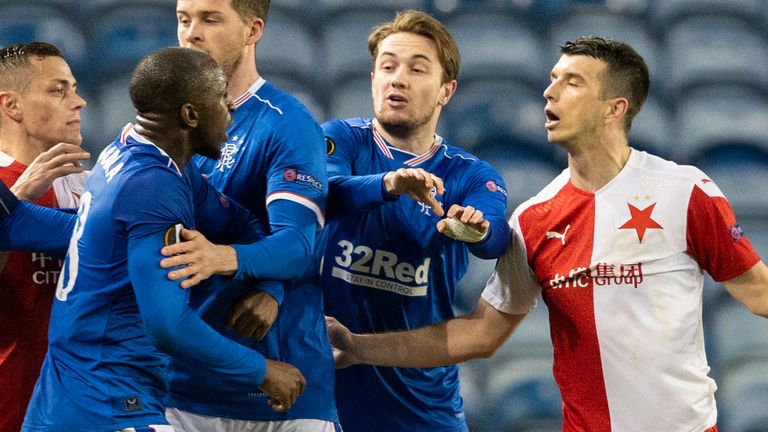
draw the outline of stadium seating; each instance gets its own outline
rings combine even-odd
[[[264,78],[268,80],[279,89],[289,93],[305,105],[318,123],[325,121],[327,117],[325,113],[325,105],[318,98],[313,87],[302,81],[296,81],[278,74],[271,74],[269,68],[260,68],[260,72]]]
[[[170,46],[178,46],[178,40],[176,34],[176,21],[175,8],[151,2],[142,3],[134,2],[127,4],[120,2],[116,7],[100,10],[98,16],[94,17],[94,23],[90,37],[93,47],[91,64],[95,69],[95,76],[105,78],[131,71],[142,57],[157,49]]]
[[[100,110],[100,133],[95,138],[94,142],[87,143],[89,148],[97,154],[107,145],[112,142],[121,130],[124,125],[134,120],[135,116],[135,110],[130,99],[128,90],[130,74],[123,74],[105,82],[99,87],[98,94],[98,106]]]
[[[662,157],[668,158],[673,156],[675,143],[672,140],[670,131],[672,118],[670,111],[662,101],[661,99],[651,94],[638,114],[633,121],[629,136],[630,145],[634,148],[650,152]]]
[[[768,202],[765,198],[765,181],[768,177],[768,146],[761,148],[750,145],[736,145],[732,144],[714,147],[702,154],[697,160],[696,165],[715,181],[725,195],[739,217],[756,217],[768,215]]]
[[[326,90],[333,89],[331,92],[327,93],[330,98],[328,113],[328,119],[358,117],[372,117],[373,113],[371,86],[371,81],[368,74],[360,74],[361,76],[354,79],[344,80],[334,85],[326,87]]]
[[[514,16],[490,12],[468,11],[465,13],[453,14],[444,23],[453,36],[462,54],[462,63],[460,75],[463,80],[482,78],[513,79],[526,82],[533,86],[538,87],[545,83],[548,76],[548,64],[550,59],[546,56],[541,39],[529,28],[526,22]]]
[[[733,17],[705,16],[694,16],[675,23],[664,35],[666,50],[665,60],[667,64],[666,75],[656,77],[664,88],[675,95],[682,94],[694,87],[712,84],[739,84],[748,86],[768,94],[768,50],[765,37],[762,33],[745,24],[743,20]]]
[[[260,71],[268,71],[270,76],[283,76],[298,81],[304,81],[307,85],[316,86],[316,77],[321,75],[322,69],[318,67],[317,48],[318,44],[315,34],[304,23],[293,16],[280,10],[270,11],[264,33],[257,49]]]
[[[484,146],[487,141],[500,138],[525,142],[538,147],[546,154],[551,148],[546,142],[545,117],[544,112],[545,100],[542,95],[543,87],[536,88],[514,80],[495,78],[496,79],[461,80],[456,93],[445,109],[445,122],[448,126],[449,141],[471,151],[477,147]]]
[[[735,365],[727,369],[720,380],[719,390],[716,395],[718,399],[720,408],[720,418],[718,422],[720,427],[723,431],[736,432],[763,432],[768,430],[768,389],[768,354],[760,359]]]
[[[739,143],[761,146],[768,144],[765,132],[766,119],[768,119],[768,98],[746,87],[733,85],[707,86],[694,89],[677,99],[675,109],[676,136],[674,137],[673,152],[677,160],[684,162],[692,162],[707,149],[716,145]]]
[[[759,21],[765,14],[765,3],[761,0],[654,0],[653,8],[651,8],[652,18],[657,28],[662,29],[673,25],[677,22],[689,17],[706,15],[713,16],[733,16],[759,25]]]
[[[0,4],[0,46],[4,46],[33,41],[45,41],[55,45],[61,49],[77,78],[85,71],[88,58],[88,44],[82,27],[75,21],[75,17],[67,14],[60,9],[51,5],[33,3],[31,4],[17,2],[10,4]]]

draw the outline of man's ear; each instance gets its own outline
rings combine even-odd
[[[624,117],[628,111],[629,103],[627,99],[622,97],[610,99],[605,118],[605,123],[618,122],[622,122]]]
[[[455,93],[457,89],[457,80],[451,80],[441,85],[441,92],[439,96],[438,104],[441,106],[445,106]]]
[[[246,45],[250,45],[255,44],[259,42],[263,35],[264,28],[265,22],[260,18],[253,18],[249,26],[248,31],[246,42]]]
[[[188,129],[196,128],[199,123],[199,115],[195,107],[192,103],[184,103],[180,108],[180,117],[181,123],[183,128]]]
[[[7,116],[17,122],[21,121],[23,117],[21,107],[19,106],[18,99],[15,93],[11,91],[0,91],[0,112],[2,112],[3,116]]]

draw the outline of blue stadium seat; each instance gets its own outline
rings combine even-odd
[[[670,27],[665,36],[667,70],[662,85],[674,95],[702,85],[719,84],[737,84],[749,86],[764,93],[768,93],[768,49],[763,34],[744,24],[742,20],[733,17],[697,16],[683,20]]]
[[[717,394],[719,409],[719,425],[723,431],[736,432],[765,432],[768,428],[768,368],[768,354],[759,359],[741,364],[733,365],[725,370],[723,375],[719,382],[719,388]]]
[[[542,424],[553,424],[562,421],[562,401],[552,373],[552,356],[495,356],[490,359],[486,399],[489,408],[487,415],[492,422],[494,431],[530,430]]]
[[[723,192],[739,217],[765,217],[768,213],[768,201],[765,194],[765,182],[768,177],[768,149],[745,145],[724,145],[712,148],[701,156],[695,164],[707,174],[714,181]]]
[[[692,16],[708,15],[713,16],[733,16],[759,25],[759,20],[765,15],[765,3],[760,0],[655,0],[653,8],[651,8],[653,21],[658,28],[673,26],[676,22]]]
[[[271,76],[284,75],[291,79],[304,81],[313,84],[317,76],[318,61],[317,54],[320,49],[320,44],[310,27],[304,22],[295,18],[291,15],[279,10],[275,10],[270,12],[263,35],[257,46],[257,54],[259,70]]]
[[[457,284],[454,304],[461,313],[468,313],[473,310],[489,278],[494,270],[496,263],[495,259],[487,260],[481,259],[469,253],[469,263],[467,271]]]
[[[694,160],[708,148],[719,144],[742,143],[763,146],[767,144],[765,126],[768,119],[768,98],[746,87],[732,86],[709,86],[693,90],[677,100],[675,108],[676,139],[675,154],[677,160],[685,162]]]
[[[162,5],[151,2],[142,3],[134,2],[127,4],[121,1],[119,6],[99,11],[97,15],[93,17],[93,29],[91,35],[91,41],[94,46],[93,65],[97,68],[96,73],[105,79],[120,73],[130,72],[142,57],[157,49],[172,46],[178,46],[175,9],[172,4]]]
[[[483,359],[478,359],[465,362],[459,365],[461,395],[464,400],[464,409],[469,430],[474,431],[480,431],[482,427],[482,422],[485,416],[485,402],[487,361]]]
[[[522,203],[532,197],[558,175],[562,172],[566,165],[565,161],[552,156],[548,153],[543,153],[516,141],[507,141],[499,139],[494,142],[488,142],[474,152],[477,156],[491,164],[505,180],[508,194],[508,208],[510,212]]]
[[[326,15],[333,15],[342,11],[346,11],[353,9],[383,10],[390,14],[390,19],[394,18],[395,11],[410,9],[419,10],[427,10],[428,2],[424,0],[317,0],[320,6],[324,11]]]
[[[724,297],[709,317],[708,329],[711,333],[711,339],[714,344],[712,351],[715,360],[721,369],[717,373],[722,373],[723,369],[736,362],[758,359],[768,359],[768,320],[753,314],[743,305],[731,297]]]
[[[542,95],[542,90],[511,80],[491,79],[489,80],[461,80],[456,93],[445,109],[445,121],[448,126],[447,137],[451,143],[472,151],[492,139],[503,138],[525,142],[538,147],[544,152],[548,152],[553,148],[546,142],[545,117],[544,112],[545,100]]]
[[[320,30],[324,51],[323,59],[325,65],[318,65],[315,69],[320,69],[328,85],[349,78],[357,79],[370,76],[372,60],[367,48],[367,39],[373,27],[393,18],[390,13],[375,10],[373,11],[355,11],[337,15],[327,20]]]
[[[647,27],[647,24],[640,19],[630,15],[614,13],[603,7],[585,7],[575,8],[568,14],[560,15],[550,27],[549,34],[549,52],[552,58],[557,58],[560,46],[581,36],[591,35],[605,37],[624,41],[633,47],[645,60],[652,76],[663,76],[663,65],[657,41]]]
[[[99,89],[98,96],[98,105],[100,113],[100,123],[101,131],[95,143],[90,143],[97,155],[104,147],[112,142],[120,132],[123,126],[128,123],[134,121],[136,113],[130,98],[129,92],[130,70],[127,74],[120,75],[102,84]]]
[[[81,27],[77,24],[74,17],[65,13],[61,9],[43,4],[14,2],[16,3],[0,6],[0,46],[6,46],[18,43],[25,43],[35,41],[41,41],[51,43],[62,50],[75,75],[76,79],[83,79],[81,75],[87,65],[88,56],[86,39]]]
[[[551,58],[545,54],[541,38],[529,28],[526,22],[514,16],[498,13],[475,11],[454,14],[443,22],[452,34],[460,50],[462,58],[461,70],[459,76],[461,80],[485,78],[513,79],[523,81],[535,87],[542,87],[547,81]]]
[[[328,119],[359,117],[368,118],[373,117],[373,106],[371,90],[371,82],[367,75],[364,75],[359,78],[344,80],[336,85],[326,86],[326,92],[331,97],[328,109]]]
[[[672,117],[671,113],[659,98],[650,94],[644,105],[633,121],[629,136],[629,142],[631,146],[639,150],[644,150],[665,158],[672,157],[674,142],[672,141],[671,130]]]

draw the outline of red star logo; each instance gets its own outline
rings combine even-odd
[[[651,214],[656,204],[654,203],[644,209],[641,210],[629,203],[627,203],[631,214],[631,219],[618,229],[635,229],[637,233],[640,242],[642,242],[646,229],[663,229],[663,227],[651,218]]]

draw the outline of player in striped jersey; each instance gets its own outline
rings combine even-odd
[[[454,146],[435,133],[439,115],[454,93],[459,66],[459,52],[451,36],[438,21],[423,12],[405,11],[375,29],[369,38],[369,49],[375,63],[371,74],[375,119],[334,120],[323,125],[329,150],[329,222],[322,274],[326,312],[358,332],[380,332],[415,328],[452,318],[455,286],[466,270],[469,252],[482,258],[497,258],[504,252],[509,233],[505,218],[507,196],[502,178],[487,163]],[[342,428],[352,432],[396,431],[466,431],[457,366],[421,369],[357,367],[336,371],[336,396]],[[454,229],[476,234],[448,238],[455,234],[443,217],[454,218]],[[398,350],[394,344],[386,349]]]
[[[629,147],[627,134],[648,93],[649,79],[645,62],[631,47],[621,42],[588,36],[565,44],[551,74],[551,83],[545,91],[548,139],[569,151],[569,167],[533,198],[518,207],[509,221],[515,234],[473,313],[438,325],[400,334],[352,336],[336,323],[331,323],[331,334],[338,351],[339,366],[357,363],[409,366],[440,365],[493,354],[542,296],[550,312],[550,330],[554,347],[554,374],[563,397],[564,432],[716,431],[715,382],[709,377],[704,348],[702,317],[703,270],[722,283],[727,291],[755,314],[768,318],[768,268],[753,251],[723,194],[711,179],[695,167],[679,165]]]
[[[169,383],[168,354],[195,358],[208,369],[229,376],[246,377],[271,396],[274,409],[287,410],[301,391],[305,381],[298,370],[287,364],[272,361],[217,334],[188,307],[189,291],[181,290],[159,266],[161,247],[175,240],[175,225],[194,227],[197,222],[211,238],[224,242],[256,240],[262,233],[251,214],[207,185],[194,164],[188,163],[193,152],[217,158],[220,144],[225,140],[232,107],[227,97],[225,75],[210,56],[193,50],[170,48],[153,53],[140,62],[131,77],[130,95],[137,112],[136,125],[128,125],[115,142],[102,151],[82,198],[51,317],[49,348],[27,412],[22,431],[173,431],[164,417],[164,401]]]

